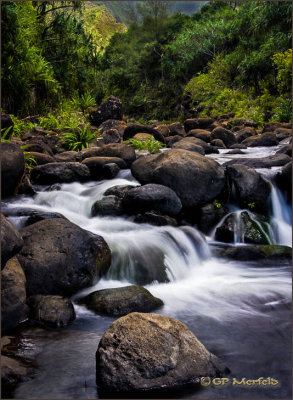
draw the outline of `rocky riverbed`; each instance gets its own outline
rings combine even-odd
[[[78,152],[62,150],[57,134],[36,128],[21,137],[38,165],[30,171],[25,167],[21,149],[16,141],[2,144],[2,308],[3,358],[2,375],[5,395],[17,398],[94,398],[120,394],[158,396],[212,398],[223,397],[265,397],[282,398],[290,396],[291,216],[291,196],[292,174],[291,128],[288,124],[268,123],[259,131],[253,121],[225,117],[188,119],[183,123],[140,125],[119,120],[110,110],[120,106],[117,99],[111,98],[90,117],[94,130],[98,128],[103,140],[94,141],[88,149]],[[270,376],[280,383],[269,389],[260,385],[251,388],[228,384],[222,387],[199,385],[202,376],[211,377],[219,376],[255,379]],[[149,135],[167,145],[161,153],[153,154],[136,151],[123,141],[141,134]]]

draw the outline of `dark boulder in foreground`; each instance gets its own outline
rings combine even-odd
[[[19,233],[10,221],[1,214],[1,269],[3,269],[7,261],[15,255],[20,251],[23,245],[23,239]]]
[[[261,213],[265,213],[268,209],[269,203],[268,201],[271,190],[270,184],[262,178],[262,177],[258,172],[251,168],[245,165],[235,164],[237,165],[231,165],[227,167],[228,176],[234,184],[239,200],[240,206],[243,208],[248,208],[249,204],[253,204],[253,210]]]
[[[39,295],[29,297],[27,302],[30,308],[30,318],[36,321],[41,325],[55,328],[59,328],[67,325],[74,321],[76,317],[73,305],[70,300],[61,296]]]
[[[240,213],[232,213],[227,216],[219,227],[216,229],[215,238],[217,241],[229,243],[234,243],[236,236],[237,238],[237,242],[240,242],[254,244],[271,244],[270,240],[269,235],[268,227],[266,223],[255,216],[253,218],[248,212],[244,211]]]
[[[152,183],[157,183],[167,186],[173,190],[180,199],[184,207],[194,207],[205,204],[220,195],[224,188],[226,180],[225,175],[225,170],[216,162],[208,158],[197,153],[179,149],[172,149],[172,150],[158,154],[146,156],[135,161],[132,165],[131,169],[134,177],[143,184]]]
[[[180,200],[174,191],[168,187],[162,185],[156,184],[149,184],[133,188],[127,191],[123,199],[123,206],[127,209],[129,213],[134,214],[137,212],[141,212],[148,211],[152,210],[164,213],[168,215],[177,215],[181,211],[182,205]]]
[[[1,273],[1,313],[2,321],[1,328],[3,332],[11,330],[17,327],[21,321],[22,321],[27,317],[28,311],[26,303],[26,278],[21,266],[16,257],[12,257],[6,264]]]
[[[31,178],[34,183],[47,185],[55,183],[68,183],[76,181],[82,182],[88,180],[90,177],[90,172],[87,166],[81,164],[77,162],[66,162],[62,163],[56,162],[58,163],[53,163],[41,165],[34,168],[31,172]]]
[[[111,260],[111,253],[109,248],[103,238],[84,230],[72,223],[64,219],[59,218],[57,219],[49,219],[38,222],[21,230],[21,234],[24,241],[24,245],[18,257],[26,275],[27,281],[27,291],[29,295],[42,294],[57,294],[70,296],[83,288],[91,285],[95,279],[101,276],[108,270]]]
[[[101,104],[101,105],[97,110],[90,113],[89,118],[91,124],[97,127],[102,123],[107,120],[111,119],[118,120],[122,120],[123,113],[122,108],[122,104],[119,98],[113,96],[109,96],[105,102]]]
[[[98,314],[107,315],[120,316],[128,314],[132,312],[149,312],[163,306],[163,302],[159,299],[155,297],[146,289],[141,286],[134,285],[132,286],[128,286],[117,288],[107,289],[96,291],[79,300],[79,303],[84,304],[91,310]]]
[[[23,151],[21,149],[19,145],[11,143],[1,143],[1,189],[2,197],[6,197],[15,193],[23,175],[25,167]]]
[[[100,388],[108,393],[114,392],[144,392],[153,390],[172,389],[185,384],[199,383],[201,376],[217,376],[228,371],[220,360],[213,354],[208,351],[205,347],[188,328],[185,324],[168,316],[144,313],[132,313],[116,320],[104,334],[100,342],[96,353],[97,375],[97,382]]]

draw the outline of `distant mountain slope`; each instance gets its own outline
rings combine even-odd
[[[138,16],[136,8],[136,4],[142,1],[91,1],[97,5],[105,5],[111,12],[114,16],[118,22],[121,22],[128,25],[138,19]],[[199,11],[202,6],[208,2],[206,1],[170,1],[170,12],[173,13],[179,12],[184,13],[190,15]]]

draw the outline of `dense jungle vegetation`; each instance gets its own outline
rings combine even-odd
[[[203,5],[198,13],[193,14],[171,13],[168,2],[147,1],[136,4],[136,21],[127,25],[116,21],[107,7],[96,2],[44,1],[13,2],[5,0],[2,5],[2,110],[13,115],[15,122],[28,116],[38,116],[38,123],[45,128],[52,129],[69,125],[78,125],[86,121],[85,116],[90,107],[95,107],[110,95],[115,95],[122,100],[125,114],[131,118],[149,120],[157,119],[170,121],[183,118],[185,109],[193,109],[197,116],[207,116],[232,112],[239,116],[253,119],[260,124],[269,119],[287,123],[291,118],[291,39],[291,1],[214,2]]]

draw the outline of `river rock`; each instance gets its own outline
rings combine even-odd
[[[115,177],[119,171],[121,167],[123,169],[127,168],[127,166],[124,160],[120,158],[116,157],[90,157],[83,160],[82,164],[87,166],[90,172],[91,179],[96,180],[104,179],[108,177],[109,176],[109,172],[107,169],[107,164],[116,164],[118,168],[116,171],[116,175],[112,176]]]
[[[236,143],[236,139],[234,134],[229,130],[222,127],[217,127],[211,132],[211,136],[210,137],[211,141],[215,139],[221,139],[224,143],[226,147],[230,147],[232,145]]]
[[[27,303],[30,308],[30,318],[36,321],[41,325],[51,327],[58,328],[66,326],[71,323],[75,320],[76,316],[72,302],[68,299],[64,297],[60,296],[44,295],[36,295],[28,297]]]
[[[95,147],[88,149],[82,150],[79,154],[80,159],[83,160],[90,157],[116,157],[124,160],[127,166],[130,166],[132,162],[136,159],[135,151],[134,148],[123,143],[114,143],[112,144],[108,144],[101,147]]]
[[[241,143],[242,142],[249,137],[256,135],[254,134],[256,133],[254,128],[247,127],[235,132],[235,136],[237,143]]]
[[[175,143],[172,147],[174,149],[181,149],[190,151],[198,153],[202,155],[206,154],[202,146],[199,145],[197,141],[198,139],[190,137],[186,138],[183,139]]]
[[[227,123],[227,128],[230,129],[234,127],[239,126],[248,127],[257,128],[257,123],[253,120],[245,119],[241,118],[237,118],[232,120]]]
[[[70,222],[64,219],[49,219],[38,222],[21,230],[21,234],[24,241],[24,245],[18,256],[20,262],[25,272],[27,280],[27,291],[29,295],[42,294],[57,294],[70,296],[83,288],[91,285],[93,281],[102,276],[109,268],[111,261],[111,253],[109,248],[103,238],[84,230]]]
[[[199,129],[193,129],[188,132],[187,137],[192,137],[200,139],[206,142],[210,142],[210,140],[211,132],[207,130]]]
[[[114,129],[118,131],[120,138],[123,138],[123,134],[125,129],[127,126],[127,124],[123,121],[121,120],[109,119],[101,123],[100,127],[99,125],[99,130],[102,134],[107,131],[111,129]]]
[[[286,123],[274,122],[270,122],[263,125],[262,133],[269,132],[274,132],[278,129],[281,128],[288,129],[292,129],[292,127],[291,123]]]
[[[123,113],[122,108],[122,104],[119,98],[113,96],[109,96],[105,102],[101,104],[101,105],[97,110],[90,113],[89,118],[90,123],[95,126],[99,128],[100,124],[107,120],[111,119],[118,120],[122,120]]]
[[[127,191],[123,199],[123,205],[128,212],[132,214],[139,212],[148,211],[152,210],[164,213],[168,215],[177,215],[181,211],[182,205],[180,200],[177,195],[173,190],[168,187],[162,185],[156,184],[149,184],[133,188]]]
[[[103,142],[104,144],[115,143],[120,143],[121,141],[121,137],[117,129],[116,129],[113,128],[103,132],[101,136],[103,138]]]
[[[16,328],[22,320],[23,321],[27,316],[28,312],[26,304],[26,278],[21,266],[16,257],[9,259],[1,273],[1,311],[2,321],[1,328],[3,332],[5,332]]]
[[[127,140],[132,138],[138,133],[145,133],[150,134],[157,140],[165,144],[165,140],[163,135],[157,130],[153,127],[149,125],[131,124],[126,127],[126,128],[123,135],[123,140]]]
[[[217,241],[229,243],[234,243],[234,237],[236,233],[238,237],[241,237],[244,243],[257,244],[271,244],[269,238],[268,228],[266,224],[258,218],[252,219],[248,212],[243,211],[245,212],[241,212],[240,218],[237,213],[232,213],[227,216],[219,227],[216,229],[215,238]]]
[[[236,245],[238,246],[220,247],[216,246],[213,250],[213,254],[218,257],[227,258],[242,261],[247,261],[262,260],[262,262],[257,264],[260,268],[261,267],[268,264],[267,263],[279,261],[281,260],[286,261],[291,264],[292,256],[292,248],[286,246],[276,245]]]
[[[90,172],[88,167],[77,162],[72,162],[58,163],[54,163],[46,164],[35,167],[31,172],[31,178],[33,182],[38,184],[49,185],[55,183],[68,183],[76,181],[83,182],[90,179]]]
[[[234,159],[224,163],[222,166],[228,166],[232,164],[239,164],[246,165],[251,168],[270,168],[276,166],[282,166],[290,162],[291,158],[287,155],[283,154],[276,154],[271,156],[260,158],[246,158]]]
[[[224,140],[218,139],[213,139],[212,141],[211,139],[210,145],[218,148],[225,149],[227,148],[224,142],[222,141]]]
[[[114,186],[108,189],[104,192],[104,196],[114,195],[120,198],[123,198],[128,190],[129,190],[137,186],[138,185],[132,186],[134,185],[116,185],[118,186]]]
[[[216,203],[212,202],[214,203],[209,203],[201,207],[199,213],[198,223],[198,227],[200,231],[207,235],[211,232],[212,228],[223,218],[226,213],[226,211],[223,205],[219,203]]]
[[[292,162],[290,162],[283,167],[280,173],[277,174],[276,179],[277,186],[283,191],[287,194],[288,198],[291,199],[292,197]]]
[[[184,126],[186,133],[194,129],[207,129],[215,122],[214,119],[210,118],[192,118],[194,119],[189,119],[185,120],[184,125]]]
[[[182,123],[178,122],[174,122],[174,123],[168,125],[169,131],[169,135],[167,136],[174,136],[178,135],[183,137],[184,136],[186,135],[185,131],[184,126]]]
[[[182,140],[183,138],[181,136],[177,135],[175,136],[173,136],[165,137],[165,141],[166,145],[168,148],[172,148],[173,145],[178,142]]]
[[[176,219],[173,218],[167,215],[163,215],[157,212],[153,211],[149,211],[141,214],[136,215],[134,222],[139,223],[145,223],[157,226],[163,226],[167,225],[176,226],[178,225]]]
[[[278,140],[281,141],[289,137],[290,138],[292,138],[292,129],[278,128],[274,130],[274,132]]]
[[[234,184],[241,208],[248,208],[250,203],[254,204],[253,210],[262,213],[268,211],[268,207],[269,205],[268,200],[271,192],[271,188],[269,183],[263,179],[261,175],[253,169],[245,165],[231,165],[227,167],[227,172],[230,179]]]
[[[29,151],[28,156],[33,158],[35,160],[36,164],[37,165],[41,165],[55,162],[55,159],[51,156],[47,154],[43,153],[34,152],[30,152]]]
[[[154,137],[151,134],[147,133],[138,133],[133,136],[134,141],[135,140],[142,141],[142,142],[146,142]]]
[[[154,129],[164,136],[165,137],[170,136],[170,131],[168,125],[164,124],[158,124],[160,125],[155,125]]]
[[[1,269],[3,269],[8,260],[18,253],[22,248],[24,243],[22,237],[10,221],[1,213]]]
[[[128,314],[132,312],[149,312],[163,306],[163,302],[159,299],[151,295],[149,291],[141,286],[135,285],[117,288],[95,291],[78,301],[82,304],[85,304],[88,308],[98,314],[116,316],[120,316]]]
[[[171,149],[171,150],[160,154],[150,155],[139,159],[134,162],[131,169],[135,178],[143,184],[152,183],[157,183],[167,186],[173,190],[180,199],[184,207],[194,207],[205,204],[219,195],[225,187],[226,178],[224,169],[216,162],[208,158],[197,153],[179,149]]]
[[[52,157],[57,151],[56,144],[59,139],[55,136],[41,136],[37,135],[39,136],[35,136],[30,139],[26,140],[25,145],[25,151],[30,152],[34,152],[43,153],[48,155]]]
[[[78,157],[78,152],[76,151],[66,151],[55,155],[54,157],[56,162],[76,162]]]
[[[27,218],[24,222],[23,228],[25,226],[27,226],[33,224],[37,222],[45,219],[60,218],[66,219],[65,216],[60,213],[47,211],[40,211],[32,209],[26,208],[17,207],[13,207],[13,208],[4,209],[3,212],[5,216],[12,217],[27,217]]]
[[[278,150],[277,149],[276,154],[285,154],[291,157],[292,157],[292,146],[291,144],[287,144],[283,146]]]
[[[31,379],[33,375],[33,368],[30,367],[25,363],[22,360],[10,357],[5,356],[1,355],[1,381],[2,385],[1,390],[2,398],[13,398],[13,392],[15,388],[19,383],[27,381]]]
[[[122,215],[126,212],[125,211],[122,204],[122,199],[116,196],[112,195],[108,195],[97,201],[92,205],[91,212],[92,216],[109,216],[113,215],[118,216]]]
[[[248,146],[249,147],[258,147],[258,146],[262,147],[275,146],[278,144],[278,140],[276,136],[273,132],[266,132],[261,135],[257,135],[246,138],[242,143]]]
[[[208,351],[205,347],[188,328],[185,324],[168,316],[144,313],[132,313],[116,320],[104,334],[99,344],[96,355],[97,373],[97,382],[100,388],[108,392],[144,392],[154,390],[175,388],[184,384],[199,383],[201,376],[216,376],[228,371],[220,360],[213,354]]]
[[[23,151],[21,149],[19,145],[11,143],[1,143],[1,189],[2,197],[6,197],[14,194],[21,180],[25,168]]]

